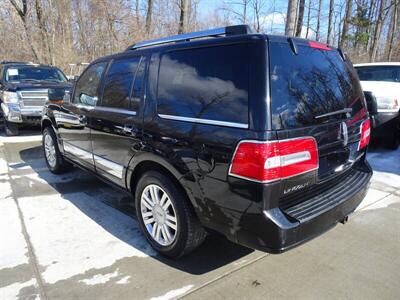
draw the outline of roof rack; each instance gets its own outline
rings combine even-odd
[[[210,37],[224,36],[237,35],[248,34],[253,33],[248,25],[236,25],[234,26],[230,26],[201,31],[182,34],[167,37],[139,42],[128,47],[126,50],[133,50],[141,48],[170,43],[177,42],[187,41],[195,39]]]

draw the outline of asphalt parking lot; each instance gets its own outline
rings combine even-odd
[[[368,156],[375,173],[368,195],[346,225],[339,225],[325,234],[302,246],[281,255],[272,255],[238,246],[218,236],[209,236],[203,246],[191,255],[178,261],[172,261],[159,257],[145,241],[133,216],[134,212],[129,203],[129,196],[110,187],[86,172],[76,169],[66,174],[55,176],[48,171],[42,157],[41,138],[37,132],[24,132],[18,137],[0,137],[0,299],[226,299],[399,299],[400,292],[400,150],[394,151],[372,148]]]

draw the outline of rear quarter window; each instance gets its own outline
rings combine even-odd
[[[248,47],[247,43],[234,45],[201,48],[168,52],[162,55],[159,72],[158,91],[158,114],[208,120],[223,121],[244,124],[248,124],[249,64],[246,53]]]
[[[352,116],[356,115],[358,111],[364,107],[364,101],[363,96],[356,72],[348,61],[343,61],[338,52],[334,49],[328,51],[312,48],[307,45],[298,45],[298,55],[295,55],[287,43],[270,43],[270,72],[272,123],[274,129],[284,129],[304,127],[345,118],[347,116],[337,115],[327,118],[315,118],[321,115],[346,108],[353,108]]]

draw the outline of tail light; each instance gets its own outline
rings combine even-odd
[[[370,140],[371,128],[370,119],[367,119],[361,123],[360,128],[361,138],[359,143],[358,150],[360,150],[364,148],[368,145]]]
[[[298,175],[318,169],[318,152],[316,140],[311,137],[303,137],[305,138],[292,139],[268,142],[252,141],[241,141],[238,145],[234,154],[230,168],[229,175],[258,182],[264,183],[282,179]]]

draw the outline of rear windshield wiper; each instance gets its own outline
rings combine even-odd
[[[316,116],[315,115],[315,119],[323,118],[326,117],[335,115],[340,114],[350,113],[352,112],[352,108],[346,108],[344,109],[343,109],[327,113]]]

